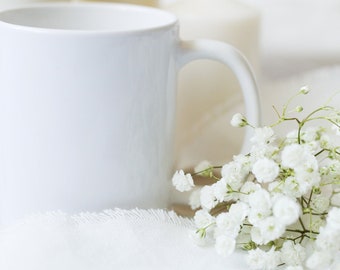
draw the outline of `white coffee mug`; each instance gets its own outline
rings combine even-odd
[[[205,40],[185,42],[178,39],[178,24],[175,16],[170,13],[152,8],[122,4],[62,3],[56,4],[41,4],[0,12],[0,223],[7,224],[30,213],[60,210],[68,212],[93,211],[116,207],[162,208],[167,206],[170,180],[173,170],[173,145],[176,87],[176,78],[179,68],[188,62],[200,58],[214,59],[230,66],[237,76],[242,86],[248,120],[257,126],[259,119],[259,103],[254,79],[245,59],[232,46],[214,41]],[[249,140],[249,130],[244,140]]]

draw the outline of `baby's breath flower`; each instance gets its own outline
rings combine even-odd
[[[281,257],[282,263],[284,263],[289,266],[301,266],[303,263],[306,257],[306,251],[304,247],[300,244],[299,243],[295,243],[292,241],[285,241],[283,244],[281,251]]]
[[[280,195],[274,200],[273,209],[273,214],[276,219],[281,223],[286,226],[290,225],[297,221],[301,213],[301,208],[299,204],[293,199],[289,197],[281,195]]]
[[[269,144],[275,140],[274,132],[272,128],[267,126],[259,128],[255,128],[254,133],[254,135],[250,140],[252,143],[261,145],[268,144]]]
[[[317,195],[315,196],[314,196],[312,201],[311,202],[311,206],[314,212],[317,213],[323,213],[327,211],[329,207],[330,203],[330,198],[323,195]]]
[[[278,164],[274,161],[270,159],[266,158],[259,159],[261,160],[256,161],[254,165],[253,166],[252,171],[255,176],[257,181],[260,183],[268,183],[274,181],[279,174],[280,169],[279,168]]]
[[[312,231],[319,232],[321,227],[325,226],[325,222],[326,222],[324,218],[321,216],[314,216],[312,220],[311,221],[310,228]]]
[[[174,175],[173,174],[172,182],[176,189],[181,192],[188,191],[190,191],[194,185],[193,179],[190,173],[186,174],[185,174],[183,170],[178,170],[180,171],[176,171]]]
[[[257,190],[249,195],[248,198],[249,199],[248,203],[250,207],[250,210],[248,218],[251,223],[251,224],[256,225],[271,214],[272,203],[269,192],[262,188],[258,190]]]
[[[250,160],[251,164],[253,164],[258,160],[264,158],[269,158],[277,161],[279,149],[275,146],[270,144],[262,144],[260,145],[254,145],[251,147],[250,156]]]
[[[239,220],[240,224],[241,226],[241,224],[245,219],[248,216],[249,212],[249,205],[243,202],[239,201],[235,203],[234,203],[230,206],[229,213],[236,217]]]
[[[306,263],[306,267],[307,265],[308,269],[315,269],[313,270],[325,269],[331,264],[333,257],[332,259],[332,254],[326,251],[316,251],[307,259]]]
[[[300,182],[294,176],[290,176],[285,179],[282,190],[284,195],[291,196],[297,198],[301,197],[303,195],[307,192],[310,187],[309,183],[308,185],[304,184],[306,183]]]
[[[211,239],[207,238],[206,234],[204,230],[193,230],[189,232],[189,238],[198,246],[202,246],[202,247],[207,245],[210,241],[206,241],[209,239],[209,240],[213,241],[212,237]]]
[[[338,160],[333,159],[330,163],[320,169],[323,179],[331,183],[334,182],[339,181],[340,179],[340,161]]]
[[[208,227],[209,228],[204,228],[196,230],[190,230],[189,233],[189,238],[197,245],[202,247],[209,246],[213,246],[215,241],[213,233],[213,231]]]
[[[340,135],[340,111],[326,105],[318,108],[311,112],[304,118],[299,119],[289,115],[294,112],[291,106],[292,97],[282,108],[282,113],[274,107],[279,119],[274,125],[254,128],[250,153],[234,156],[232,161],[224,165],[221,170],[221,179],[211,185],[205,186],[199,191],[194,191],[189,201],[193,209],[202,208],[196,212],[194,220],[198,229],[195,234],[198,239],[214,242],[217,253],[226,256],[232,254],[237,246],[243,247],[249,251],[247,259],[250,268],[267,270],[281,268],[288,270],[302,270],[304,266],[311,269],[328,269],[340,253],[340,146],[334,146],[335,140],[329,136],[325,127],[313,126],[308,125],[315,120],[323,120],[335,125]],[[283,138],[276,138],[272,128],[284,121],[294,122],[298,127]],[[191,190],[191,175],[185,175],[183,171],[178,171],[172,179],[181,190]],[[212,177],[212,164],[205,162],[198,165],[195,170],[196,173],[203,172]],[[231,121],[232,125],[239,127],[249,125],[243,115],[237,113]],[[305,85],[295,96],[308,94],[309,88]],[[296,106],[295,112],[301,112],[304,107]]]
[[[274,247],[272,247],[268,252],[264,251],[259,248],[258,248],[254,250],[250,250],[247,257],[247,262],[251,269],[256,270],[272,270],[277,268],[277,267],[280,263],[280,254],[277,250],[276,252]]]
[[[298,266],[288,266],[283,270],[305,270],[302,268],[304,267],[300,265]]]
[[[258,229],[259,227],[261,237],[263,242],[260,244],[266,244],[277,239],[283,235],[285,231],[286,227],[285,226],[280,220],[273,216],[269,216],[262,220],[257,224]]]
[[[330,253],[335,253],[339,251],[340,245],[338,242],[339,238],[337,234],[332,230],[328,228],[328,224],[326,223],[325,227],[321,227],[319,231],[320,234],[318,236],[315,243],[316,248],[321,251],[322,250],[326,251]]]
[[[227,164],[225,164],[222,168],[221,172],[222,178],[224,178],[225,179],[227,184],[234,190],[238,190],[242,185],[249,172],[247,168],[242,165],[244,164],[234,161],[231,162]]]
[[[282,162],[282,166],[289,168],[294,168],[298,166],[303,165],[303,163],[306,158],[307,153],[305,149],[302,145],[298,144],[293,144],[286,146],[283,150],[281,156]]]
[[[303,107],[301,106],[297,106],[295,109],[296,112],[302,112],[303,111]]]
[[[202,209],[197,211],[196,212],[194,216],[194,221],[197,228],[208,228],[213,224],[215,223],[215,217],[214,217],[206,210]]]
[[[302,87],[301,86],[299,93],[304,94],[305,95],[309,93],[309,91],[310,91],[308,86],[307,85]]]
[[[283,186],[284,188],[284,182],[280,181],[274,181],[268,184],[268,191],[272,193],[271,194],[279,193],[281,193],[279,194],[284,193]]]
[[[213,194],[217,201],[219,202],[228,201],[232,199],[233,197],[233,195],[231,191],[229,191],[227,183],[225,178],[222,178],[211,186],[213,190]]]
[[[194,190],[193,190],[190,195],[189,200],[189,204],[191,208],[192,209],[194,210],[200,208],[201,205],[200,200],[200,196],[201,190],[202,189],[198,188]]]
[[[222,213],[217,216],[216,218],[217,234],[225,234],[235,239],[240,229],[241,222],[236,215],[231,214],[230,212],[225,212],[227,213]]]
[[[241,187],[240,192],[241,190],[240,199],[241,201],[246,203],[249,202],[249,197],[248,195],[256,191],[261,189],[261,186],[257,183],[252,182],[248,181],[249,182],[245,182],[245,184]]]
[[[222,255],[223,256],[227,256],[231,255],[234,251],[236,246],[236,239],[226,234],[222,234],[224,235],[218,235],[216,238],[215,248],[218,254]]]
[[[332,207],[334,208],[331,208],[328,214],[327,221],[327,226],[331,229],[337,232],[340,237],[340,208],[336,207]]]
[[[235,113],[237,114],[234,114],[231,120],[230,124],[234,127],[243,127],[248,125],[247,119],[241,114],[239,113]]]
[[[265,243],[265,241],[263,235],[262,235],[259,227],[253,226],[252,228],[251,226],[250,234],[252,242],[253,242],[257,245],[264,245]]]
[[[214,194],[214,188],[211,186],[205,186],[201,189],[200,194],[200,198],[201,206],[206,209],[209,210],[210,210],[216,206],[218,202]]]
[[[302,167],[297,169],[296,168],[295,173],[296,179],[299,186],[299,192],[300,190],[301,194],[305,194],[311,190],[313,186],[318,186],[320,182],[321,178],[319,172],[315,169],[311,170],[310,168],[308,169]]]

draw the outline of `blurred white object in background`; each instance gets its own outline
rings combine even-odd
[[[228,111],[234,102],[242,99],[240,87],[233,73],[226,67],[208,60],[200,60],[185,66],[180,73],[178,95],[177,147],[179,148],[178,159],[179,166],[190,166],[204,158],[217,162],[222,158],[227,159],[226,155],[217,157],[212,145],[215,140],[213,133],[200,147],[192,147],[192,140],[201,134],[205,132],[199,128],[208,128],[209,122],[214,120],[214,110],[220,116],[222,111]],[[163,8],[176,14],[180,23],[180,34],[182,39],[209,38],[229,43],[241,51],[249,61],[253,69],[257,73],[259,69],[258,57],[259,57],[258,45],[260,16],[257,10],[237,1],[231,0],[182,0],[167,5],[163,3]],[[226,138],[218,147],[228,153],[228,148],[235,148],[231,151],[235,154],[241,149]],[[226,137],[230,128],[227,122],[221,129],[221,133]],[[242,133],[237,138],[242,137]]]
[[[18,6],[30,4],[32,3],[45,2],[69,2],[65,0],[0,0],[0,10],[6,9],[20,7]]]
[[[252,5],[260,10],[262,15],[262,31],[261,44],[263,75],[268,78],[273,79],[288,77],[299,73],[303,73],[323,67],[340,63],[340,1],[337,0],[243,0],[242,1],[246,3]]]
[[[71,2],[79,2],[83,1],[92,2],[109,2],[126,3],[140,5],[150,6],[154,7],[158,6],[158,0],[71,0]]]
[[[79,2],[83,1],[100,2],[115,2],[128,3],[142,5],[150,6],[154,6],[154,7],[158,6],[158,0],[0,0],[0,10],[3,9],[13,8],[33,3],[44,2]]]

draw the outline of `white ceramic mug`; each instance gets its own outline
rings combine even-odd
[[[252,74],[244,58],[233,48],[226,44],[206,40],[185,42],[178,39],[178,25],[175,15],[152,8],[121,4],[66,3],[62,4],[43,4],[0,12],[0,217],[1,223],[7,224],[30,213],[57,210],[70,212],[93,211],[115,207],[133,208],[167,207],[169,184],[173,168],[173,145],[176,87],[176,78],[179,68],[188,62],[200,58],[208,58],[223,62],[234,70],[242,87],[249,120],[256,125],[259,120],[259,105],[256,87]],[[249,139],[250,131],[244,140]]]

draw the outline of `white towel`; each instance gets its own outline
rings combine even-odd
[[[75,215],[69,215],[60,212],[37,215],[7,229],[0,232],[0,270],[115,270],[146,269],[150,270],[157,269],[186,269],[207,269],[211,270],[224,269],[238,270],[247,269],[242,253],[238,253],[228,258],[218,256],[213,247],[198,247],[189,236],[194,227],[191,220],[177,216],[174,212],[168,212],[164,210],[124,210],[116,209],[97,213],[86,213]]]

